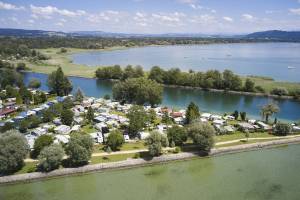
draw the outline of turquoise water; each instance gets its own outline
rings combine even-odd
[[[200,45],[174,46],[158,46],[124,49],[126,50],[104,51],[98,51],[74,54],[72,57],[73,62],[79,64],[84,64],[92,66],[107,65],[112,65],[117,64],[124,66],[129,64],[136,65],[141,65],[149,70],[152,66],[158,65],[166,69],[173,67],[178,67],[184,71],[191,69],[198,71],[204,71],[212,69],[216,69],[222,71],[225,69],[229,69],[240,75],[253,75],[268,76],[278,80],[300,82],[300,43],[244,43],[242,44],[222,44]],[[288,69],[288,66],[296,68],[294,69]]]
[[[45,181],[40,181],[31,183],[5,186],[0,186],[0,200],[7,200],[82,200],[107,199],[114,200],[118,199],[127,200],[161,200],[181,200],[183,199],[194,200],[202,199],[207,200],[298,200],[300,196],[300,175],[299,171],[300,165],[300,145],[292,145],[284,147],[273,149],[241,153],[210,158],[197,159],[189,161],[179,162],[175,162],[167,164],[116,171],[108,171],[101,173],[96,173],[79,176],[59,178]]]
[[[165,105],[176,108],[186,108],[191,101],[194,101],[200,108],[202,112],[208,111],[222,114],[226,112],[230,114],[235,110],[243,111],[247,112],[248,117],[254,117],[260,120],[260,107],[268,102],[274,100],[266,97],[248,96],[236,94],[230,94],[215,92],[210,92],[198,90],[179,88],[164,88],[163,99],[162,105]],[[106,94],[111,94],[112,90],[112,83],[107,81],[101,81],[94,79],[70,77],[74,87],[75,92],[79,86],[87,96],[102,97]],[[280,108],[280,112],[276,115],[280,119],[288,121],[300,120],[300,101],[277,99],[276,101]],[[25,73],[24,79],[27,84],[31,78],[36,78],[42,81],[42,90],[48,90],[46,83],[47,75],[35,73]]]

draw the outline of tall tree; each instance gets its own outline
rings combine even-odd
[[[86,120],[90,123],[93,121],[94,117],[94,111],[91,106],[90,108],[89,106],[86,116]]]
[[[215,130],[210,124],[206,123],[194,123],[190,125],[187,130],[189,135],[192,139],[195,145],[196,144],[199,148],[201,150],[207,152],[209,152],[212,147],[213,147],[214,141],[213,137],[215,134]]]
[[[152,131],[154,132],[151,132],[148,138],[146,138],[146,145],[147,145],[149,150],[149,154],[152,156],[159,156],[162,152],[162,147],[167,147],[169,145],[168,140],[168,138],[164,135],[156,131]]]
[[[186,113],[186,123],[188,124],[192,123],[192,121],[198,118],[199,118],[200,115],[199,108],[194,102],[191,102],[188,107]]]
[[[65,149],[66,151],[66,153],[69,157],[70,164],[73,166],[79,166],[87,164],[91,156],[93,148],[93,141],[89,135],[84,135],[77,133],[73,134],[72,134],[69,142]]]
[[[55,93],[59,96],[63,96],[67,95],[72,91],[73,87],[71,83],[68,78],[68,77],[65,76],[60,66],[56,71],[52,72],[48,77],[48,85],[51,91]]]
[[[138,132],[142,130],[142,129],[146,127],[146,124],[149,120],[148,116],[146,112],[142,106],[136,106],[136,105],[131,107],[127,115],[127,116],[129,120],[129,134],[133,137],[135,137]]]
[[[106,143],[111,149],[111,150],[115,151],[119,149],[125,141],[124,140],[123,134],[118,130],[113,130],[115,131],[112,131],[109,135],[107,139],[107,143]]]

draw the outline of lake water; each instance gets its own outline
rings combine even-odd
[[[235,110],[243,111],[247,112],[247,116],[260,119],[260,107],[269,102],[274,100],[270,98],[264,97],[250,96],[234,94],[230,94],[215,92],[210,92],[198,90],[179,88],[164,88],[163,99],[162,105],[169,106],[175,108],[186,108],[191,101],[194,101],[200,108],[201,112],[209,111],[207,112],[222,113],[220,114],[227,113],[231,114]],[[78,87],[82,89],[86,96],[98,97],[102,97],[106,94],[112,94],[112,83],[108,81],[101,81],[94,79],[70,77],[74,87],[73,92],[77,90]],[[294,121],[300,119],[300,102],[293,100],[283,100],[278,99],[276,101],[280,108],[280,113],[276,114],[278,118],[287,121]],[[48,90],[46,83],[48,75],[36,73],[25,73],[24,78],[25,83],[28,83],[32,78],[36,78],[40,80],[42,84],[41,89]]]
[[[156,46],[135,48],[131,48],[122,50],[106,51],[101,51],[78,53],[71,56],[74,63],[81,64],[85,64],[91,66],[105,66],[118,64],[122,66],[130,65],[140,65],[144,67],[148,70],[153,66],[157,65],[167,69],[173,67],[177,67],[185,71],[192,69],[196,71],[204,71],[212,69],[216,69],[222,71],[225,69],[229,69],[240,75],[256,75],[272,77],[277,80],[287,81],[300,82],[300,43],[245,43],[241,44],[222,44],[200,45],[174,46]],[[296,67],[293,69],[288,69],[288,67]]]
[[[210,200],[299,200],[300,194],[300,175],[299,171],[300,167],[300,145],[291,145],[289,146],[272,149],[234,154],[210,158],[197,159],[189,161],[179,162],[124,170],[112,171],[108,171],[101,173],[94,173],[80,176],[66,177],[43,181],[7,186],[0,186],[0,200],[6,200],[83,200],[106,199],[114,200],[118,199],[127,200],[180,200],[184,199],[193,200],[203,199]]]

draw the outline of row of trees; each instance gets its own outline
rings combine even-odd
[[[194,44],[223,43],[229,43],[244,42],[249,40],[243,39],[233,39],[227,38],[223,39],[219,38],[180,38],[168,37],[132,38],[119,38],[111,37],[113,38],[93,37],[58,37],[52,36],[54,37],[0,37],[0,55],[14,55],[19,54],[28,56],[30,49],[58,48],[64,47],[67,48],[99,49],[102,49],[107,47],[122,46],[130,47],[133,46],[159,45]]]
[[[48,135],[43,135],[36,139],[34,146],[34,150],[31,152],[32,158],[38,158],[39,161],[38,166],[39,170],[44,171],[50,171],[59,168],[63,161],[66,154],[67,158],[64,164],[68,166],[81,166],[87,164],[91,157],[92,152],[93,148],[93,142],[89,135],[83,134],[75,133],[72,134],[69,142],[67,145],[55,144],[52,136]],[[0,134],[0,175],[11,174],[21,169],[24,165],[24,160],[30,151],[26,140],[23,135],[13,130]]]
[[[255,84],[251,79],[247,78],[244,84],[240,77],[229,70],[226,70],[222,73],[217,70],[210,70],[206,72],[194,72],[192,69],[188,72],[183,72],[177,68],[172,68],[168,70],[165,70],[157,66],[153,66],[150,71],[148,78],[162,84],[171,85],[187,86],[198,87],[209,89],[220,89],[240,91],[253,92],[264,92],[263,88],[259,86],[255,86]],[[134,68],[129,65],[124,70],[118,65],[114,65],[116,66],[102,67],[97,69],[96,74],[97,79],[114,79],[125,80],[128,78],[134,78],[141,77],[145,76],[142,67],[138,66]]]

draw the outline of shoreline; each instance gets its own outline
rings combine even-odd
[[[277,147],[281,145],[298,144],[300,143],[300,137],[296,137],[294,138],[277,140],[265,142],[260,142],[249,144],[245,144],[229,147],[224,147],[216,149],[212,149],[208,156],[203,156],[203,153],[199,152],[185,152],[176,154],[164,155],[159,157],[155,157],[150,160],[138,159],[131,159],[123,161],[114,162],[108,163],[103,163],[92,165],[88,165],[76,168],[68,168],[58,169],[48,173],[36,172],[24,174],[6,176],[0,177],[0,186],[3,185],[23,183],[41,180],[45,180],[55,178],[67,176],[82,175],[95,172],[103,172],[109,170],[113,170],[128,169],[152,165],[157,164],[161,164],[168,163],[174,161],[180,161],[187,160],[195,158],[207,158],[211,157],[244,152],[257,150],[268,149]]]

